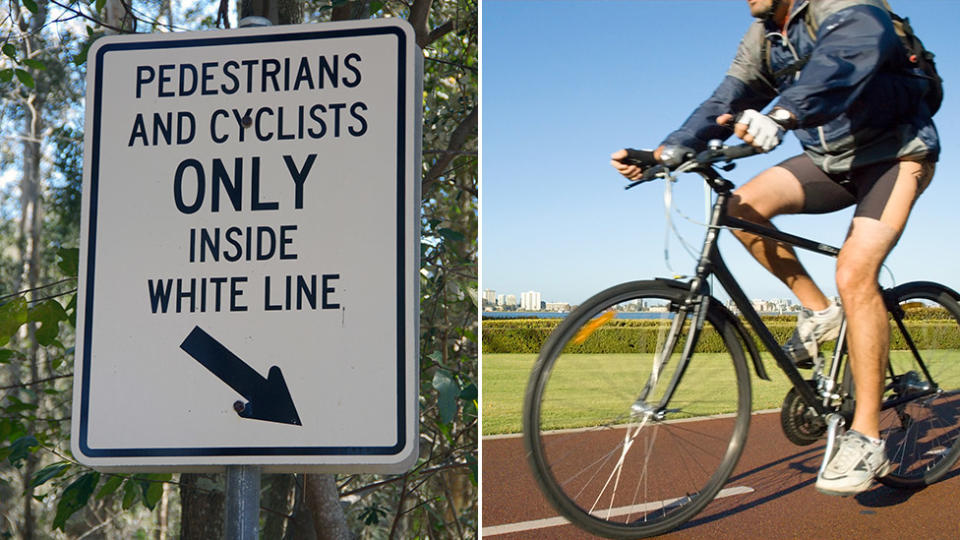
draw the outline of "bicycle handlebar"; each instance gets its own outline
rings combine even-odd
[[[700,152],[695,158],[698,164],[703,165],[709,165],[721,161],[731,161],[760,153],[760,150],[748,144],[743,144],[739,145],[727,147],[719,149],[711,149]]]
[[[623,163],[640,167],[645,168],[658,164],[658,161],[655,159],[653,150],[642,150],[630,148],[626,149],[627,155],[624,159],[620,160]]]
[[[695,155],[691,153],[684,156],[682,162],[672,170],[681,170],[695,173],[698,169],[711,168],[715,164],[722,161],[729,162],[754,155],[762,151],[748,144],[743,144],[734,146],[704,150]],[[653,151],[627,148],[627,157],[619,161],[636,166],[645,169],[642,177],[628,184],[624,189],[629,189],[638,185],[652,180],[660,176],[665,172],[669,172],[670,168],[656,160]]]

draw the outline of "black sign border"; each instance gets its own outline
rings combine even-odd
[[[93,112],[93,135],[91,151],[89,209],[87,244],[85,311],[83,332],[84,340],[82,353],[81,396],[78,445],[83,455],[92,458],[217,457],[248,456],[393,456],[401,454],[406,447],[406,367],[405,236],[406,143],[405,139],[407,86],[407,34],[397,26],[308,31],[270,34],[225,36],[206,38],[201,37],[169,40],[110,43],[99,48],[96,55]],[[89,406],[96,242],[103,78],[103,58],[108,52],[151,49],[172,49],[190,47],[280,42],[372,36],[395,35],[398,39],[397,205],[397,344],[397,420],[397,442],[390,446],[191,447],[181,448],[92,448],[89,444]],[[223,463],[208,463],[215,466]]]

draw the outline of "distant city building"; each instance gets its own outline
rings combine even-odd
[[[496,296],[496,305],[499,306],[504,306],[505,304],[505,299],[504,295],[501,294]]]
[[[634,300],[625,303],[615,308],[617,311],[628,312],[641,312],[647,310],[644,301],[640,300]]]
[[[492,305],[496,304],[496,295],[495,290],[489,289],[484,289],[482,297],[483,301],[487,303]]]
[[[557,302],[547,302],[545,305],[545,310],[552,312],[567,312],[571,310],[571,307],[569,303]]]
[[[541,311],[541,293],[534,291],[529,291],[527,292],[521,293],[521,301],[520,305],[522,310],[535,311]]]
[[[756,311],[760,313],[789,313],[796,310],[790,299],[781,298],[769,300],[757,299],[751,300],[751,304]]]
[[[511,294],[507,294],[505,297],[504,304],[502,305],[509,307],[516,306],[517,304],[517,299],[515,295]]]

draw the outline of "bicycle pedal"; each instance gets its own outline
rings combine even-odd
[[[823,356],[818,352],[815,358],[808,358],[801,361],[796,362],[795,365],[798,369],[810,369],[814,368],[819,365],[822,366],[825,360]]]

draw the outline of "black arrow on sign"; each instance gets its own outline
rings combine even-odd
[[[214,338],[196,325],[179,347],[225,383],[247,399],[248,403],[236,402],[235,408],[241,417],[252,419],[297,425],[302,425],[279,366],[271,366],[266,379]]]

